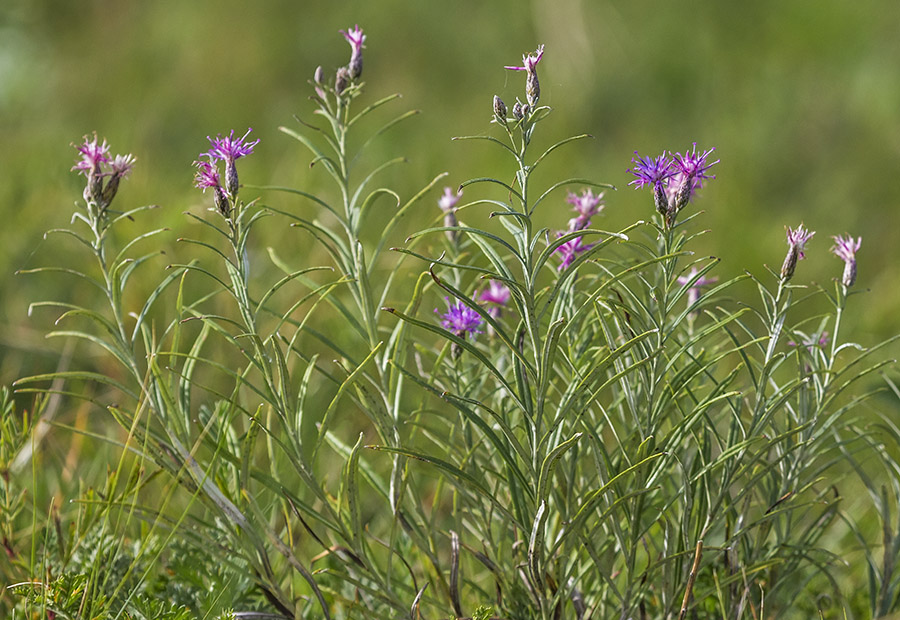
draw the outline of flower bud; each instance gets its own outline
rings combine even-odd
[[[497,122],[503,126],[507,125],[507,106],[499,96],[495,95],[493,98],[493,107],[494,117]]]
[[[214,201],[217,209],[225,218],[229,217],[231,211],[228,199],[223,189],[219,186],[213,187],[214,193]]]
[[[794,274],[799,257],[800,252],[797,246],[791,245],[783,263],[781,271],[781,279],[787,281],[791,279]]]
[[[339,97],[344,92],[349,84],[351,76],[350,77],[350,72],[346,67],[342,67],[337,70],[335,80],[335,92]]]
[[[316,84],[324,84],[324,71],[322,66],[318,66],[315,71],[314,80]]]
[[[513,107],[513,115],[516,120],[521,121],[524,117],[523,109],[521,103],[517,100]]]
[[[225,161],[226,180],[225,189],[232,198],[236,198],[239,190],[239,182],[237,170],[234,158],[230,158]]]

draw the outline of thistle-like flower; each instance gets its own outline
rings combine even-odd
[[[542,58],[545,46],[541,43],[533,54],[523,54],[523,66],[505,66],[504,69],[523,71],[527,71],[526,84],[526,100],[532,110],[534,109],[540,97],[540,87],[536,67]]]
[[[604,207],[603,201],[604,193],[601,192],[595,195],[590,189],[586,189],[579,195],[569,191],[565,201],[573,205],[573,209],[578,215],[570,220],[568,227],[569,231],[582,230],[590,225],[591,218],[601,212]]]
[[[110,170],[109,177],[106,184],[101,193],[102,201],[105,205],[109,205],[117,193],[120,181],[129,175],[134,166],[135,158],[130,154],[124,155],[116,155],[113,160],[109,163]]]
[[[786,236],[789,249],[784,261],[781,271],[781,279],[786,282],[790,280],[794,273],[797,262],[805,257],[804,251],[806,243],[814,236],[815,231],[807,231],[802,224],[796,229],[792,229],[786,226]]]
[[[696,191],[701,188],[704,180],[716,178],[715,176],[707,174],[708,170],[720,160],[709,163],[706,161],[715,149],[714,148],[698,153],[696,147],[694,142],[691,149],[684,154],[676,153],[673,162],[676,174],[668,183],[668,192],[670,211],[678,212],[690,201]]]
[[[339,31],[351,46],[352,51],[350,61],[348,65],[349,77],[353,80],[358,80],[361,76],[363,65],[363,61],[362,50],[367,36],[363,34],[363,30],[357,25],[353,29]]]
[[[508,287],[504,284],[496,280],[491,280],[488,287],[480,293],[478,299],[483,302],[489,305],[488,314],[495,318],[499,316],[503,307],[509,302],[511,293]]]
[[[441,315],[441,324],[444,328],[460,338],[465,338],[470,336],[474,339],[476,335],[481,333],[480,328],[484,321],[477,312],[460,301],[450,304],[449,300],[444,299],[448,302],[448,311]],[[439,311],[435,309],[436,314]]]
[[[693,306],[699,300],[700,296],[701,288],[708,286],[717,282],[719,278],[701,276],[693,282],[687,292],[687,297],[688,305]],[[690,284],[698,274],[698,270],[693,266],[690,272],[677,278],[677,282],[682,286],[686,286]]]
[[[635,167],[626,171],[638,177],[627,185],[634,185],[636,189],[649,185],[652,186],[655,207],[660,214],[667,215],[669,208],[669,201],[665,190],[667,181],[676,174],[672,160],[665,152],[656,158],[648,157],[641,157],[635,150],[635,157],[631,159]]]
[[[231,130],[230,134],[224,137],[220,134],[215,138],[207,137],[212,147],[205,155],[209,156],[211,160],[217,159],[225,162],[226,178],[225,188],[232,199],[236,198],[239,188],[239,182],[235,162],[238,159],[252,153],[259,140],[246,141],[253,128],[248,128],[244,136],[238,139],[234,139],[234,130]]]
[[[217,209],[224,217],[228,217],[231,209],[225,192],[220,183],[220,176],[218,168],[213,161],[212,157],[208,154],[202,154],[211,158],[207,160],[201,160],[195,161],[193,165],[197,167],[195,175],[195,186],[205,192],[207,188],[213,190],[215,205]]]
[[[579,255],[593,248],[595,244],[585,244],[582,237],[577,237],[560,245],[554,252],[560,256],[561,262],[557,269],[561,272],[568,268]],[[556,233],[560,236],[566,233]]]
[[[638,188],[648,185],[652,186],[655,207],[660,214],[664,215],[668,226],[674,225],[676,215],[693,197],[696,190],[700,188],[705,180],[716,178],[707,171],[720,161],[708,162],[708,158],[715,148],[698,153],[694,142],[691,150],[671,156],[665,152],[657,158],[642,157],[635,151],[636,158],[631,158],[635,168],[627,170],[638,178],[628,183]]]
[[[833,253],[844,261],[845,265],[842,277],[842,282],[844,286],[849,288],[855,283],[857,275],[856,254],[861,245],[861,236],[854,240],[852,236],[848,235],[846,237],[838,236],[833,236],[834,246],[830,249]]]
[[[82,145],[73,145],[78,151],[80,156],[72,170],[84,175],[87,180],[83,195],[86,201],[94,204],[101,213],[109,206],[116,194],[121,179],[129,174],[135,163],[135,159],[131,154],[123,155],[117,155],[111,159],[108,153],[109,147],[105,139],[101,144],[95,132],[92,137],[85,136]]]

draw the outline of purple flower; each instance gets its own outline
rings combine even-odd
[[[195,186],[201,189],[205,192],[206,189],[220,187],[220,175],[217,166],[210,160],[195,161],[193,165],[197,167],[197,171],[195,174]]]
[[[195,161],[194,164],[197,168],[195,175],[195,186],[203,190],[205,194],[206,189],[212,189],[214,194],[214,201],[217,209],[223,216],[228,217],[230,213],[231,209],[225,192],[220,183],[220,176],[219,171],[212,158],[207,152],[205,155],[210,159]]]
[[[88,179],[84,191],[85,200],[94,204],[102,214],[112,201],[117,192],[120,181],[129,174],[135,164],[135,159],[131,154],[123,155],[117,155],[112,160],[108,154],[109,146],[105,140],[100,144],[95,132],[92,139],[85,135],[82,145],[75,146],[81,157],[76,163],[72,170],[76,170]]]
[[[699,189],[702,185],[702,181],[708,179],[714,179],[715,175],[708,175],[707,171],[714,165],[720,162],[720,159],[707,164],[707,158],[711,155],[715,148],[710,149],[699,154],[696,149],[696,143],[693,143],[691,151],[684,154],[678,153],[675,154],[674,164],[678,171],[686,178],[691,179],[692,183],[692,190]]]
[[[449,310],[441,315],[441,325],[446,329],[458,337],[463,338],[470,336],[474,337],[481,332],[480,328],[483,322],[483,320],[477,312],[459,301],[451,305],[447,299]],[[436,308],[435,312],[439,312]]]
[[[851,287],[855,282],[857,273],[856,260],[856,253],[859,249],[861,245],[861,236],[854,241],[853,236],[847,235],[847,237],[835,236],[833,237],[835,245],[830,250],[845,262],[845,266],[842,278],[842,282],[845,287]]]
[[[231,130],[230,134],[224,137],[220,134],[215,138],[207,137],[212,147],[207,153],[212,159],[219,159],[226,162],[233,161],[252,153],[253,149],[259,141],[259,139],[249,142],[246,139],[253,128],[249,128],[242,138],[235,140],[234,135],[234,130]]]
[[[124,179],[130,173],[134,166],[135,159],[130,153],[125,155],[116,155],[110,163],[110,167],[113,175]]]
[[[562,271],[569,267],[578,255],[591,249],[596,244],[585,244],[582,237],[577,237],[560,245],[555,251],[561,257],[561,263],[558,268],[558,271]],[[559,237],[566,233],[558,233]]]
[[[802,345],[806,347],[810,351],[814,346],[825,347],[829,341],[829,335],[827,331],[823,331],[817,340],[814,336],[803,339]],[[791,339],[786,345],[796,347],[800,345]]]
[[[354,80],[358,79],[361,75],[363,66],[362,50],[366,37],[360,27],[357,24],[355,27],[346,31],[341,29],[340,32],[352,47],[351,58],[348,66],[350,77]]]
[[[699,300],[700,294],[700,289],[715,283],[718,281],[718,277],[709,277],[701,276],[691,285],[687,292],[688,298],[688,305],[693,306]],[[690,272],[683,276],[677,277],[677,282],[682,286],[686,286],[690,284],[698,274],[698,270],[693,266]]]
[[[523,54],[523,66],[505,66],[504,69],[524,71],[527,71],[526,88],[526,100],[532,111],[540,98],[540,87],[538,79],[536,67],[542,58],[545,46],[541,43],[533,54]]]
[[[363,34],[363,30],[357,24],[353,28],[346,30],[340,30],[339,33],[342,34],[351,46],[353,53],[358,53],[362,48],[366,39],[366,35]]]
[[[632,161],[635,165],[633,169],[626,170],[636,176],[636,179],[628,183],[628,185],[635,185],[635,188],[640,188],[646,185],[660,186],[676,173],[672,160],[665,152],[657,158],[647,157],[642,157],[635,151],[636,158],[632,158]]]
[[[88,136],[84,136],[84,142],[76,147],[81,156],[81,158],[71,170],[77,170],[88,178],[92,173],[99,174],[101,169],[101,164],[108,164],[110,161],[108,154],[109,146],[105,139],[102,143],[98,143],[98,138],[95,133],[91,141]]]
[[[212,160],[223,160],[226,165],[226,184],[225,189],[232,198],[236,198],[239,188],[239,183],[235,161],[240,158],[252,153],[259,139],[247,142],[247,137],[253,128],[249,128],[244,136],[236,140],[232,129],[229,136],[224,137],[220,134],[214,139],[208,136],[207,137],[212,147],[208,152],[200,154],[208,156]]]
[[[569,231],[581,230],[587,227],[590,223],[591,218],[601,212],[605,206],[602,201],[604,195],[603,191],[595,196],[590,189],[585,189],[581,195],[569,192],[566,201],[573,205],[573,210],[578,213],[577,217],[569,220]]]
[[[670,156],[665,152],[657,158],[639,156],[635,151],[636,158],[631,158],[635,168],[627,170],[638,178],[628,183],[638,188],[648,185],[652,186],[654,201],[657,211],[666,217],[666,221],[669,226],[673,225],[677,214],[692,199],[695,192],[702,186],[704,180],[716,178],[707,171],[720,160],[709,163],[707,160],[715,148],[698,153],[695,142],[690,151]]]
[[[505,69],[527,71],[531,72],[536,70],[536,67],[542,58],[544,49],[544,45],[541,43],[533,54],[523,54],[523,66],[504,66]]]
[[[806,243],[814,236],[815,232],[806,230],[802,224],[796,229],[786,228],[787,241],[789,245],[789,249],[784,261],[781,272],[781,277],[784,281],[788,281],[793,275],[796,267],[797,261],[805,257],[804,251]]]
[[[437,202],[442,211],[447,213],[452,211],[462,196],[462,191],[454,192],[449,186],[444,188],[444,192]]]
[[[495,319],[499,317],[504,306],[509,302],[511,293],[508,287],[499,281],[491,280],[488,287],[479,294],[478,300],[489,305],[487,313]]]

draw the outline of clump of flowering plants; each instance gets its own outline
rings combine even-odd
[[[373,164],[364,157],[367,144],[415,112],[404,113],[371,131],[366,124],[397,96],[379,99],[358,111],[366,36],[357,26],[341,32],[351,48],[350,61],[328,77],[320,67],[311,81],[315,120],[281,130],[305,148],[334,190],[320,195],[300,188],[242,186],[237,169],[262,144],[248,132],[217,135],[195,161],[195,183],[212,205],[207,215],[187,214],[213,233],[213,241],[182,239],[188,259],[173,262],[145,302],[132,309],[125,294],[131,273],[158,253],[130,256],[136,246],[162,230],[150,231],[115,249],[107,231],[140,211],[115,212],[112,199],[135,161],[129,156],[109,157],[107,143],[85,138],[75,170],[85,175],[84,208],[75,217],[89,231],[61,230],[89,247],[101,275],[63,270],[98,287],[105,307],[89,308],[50,301],[34,305],[63,308],[62,320],[87,324],[51,335],[86,340],[121,366],[117,376],[79,370],[21,379],[18,388],[41,390],[48,380],[100,383],[119,395],[105,406],[127,432],[127,448],[137,455],[123,492],[113,478],[106,507],[139,516],[156,533],[194,547],[244,589],[152,617],[492,618],[553,620],[563,618],[805,617],[834,608],[884,614],[897,608],[896,546],[889,503],[900,494],[900,477],[882,438],[864,430],[860,406],[874,391],[867,379],[886,365],[868,348],[842,340],[841,318],[857,288],[859,239],[835,237],[833,251],[845,264],[832,292],[795,283],[815,233],[802,227],[787,230],[788,250],[780,272],[725,279],[711,274],[719,259],[695,255],[694,206],[713,177],[712,148],[632,158],[632,186],[646,194],[646,217],[617,232],[596,227],[603,210],[616,208],[615,187],[575,175],[537,188],[533,172],[584,134],[537,148],[552,109],[542,103],[538,70],[546,49],[523,55],[525,90],[512,106],[494,96],[490,132],[456,140],[485,142],[505,153],[510,167],[437,191],[444,173],[410,192],[375,186],[382,172],[404,158]],[[112,594],[88,610],[145,618],[145,586],[129,580],[136,567],[115,579],[99,561],[86,584]],[[256,250],[264,217],[291,223],[299,240],[323,250],[329,265],[306,265],[307,256],[269,247],[267,267]],[[851,474],[868,488],[884,527],[884,554],[843,506],[848,487],[833,474]],[[842,577],[863,567],[841,564],[841,534],[857,538],[870,576],[868,602],[841,587]],[[67,585],[48,571],[29,577],[29,600],[52,613],[70,613],[51,595]],[[147,467],[178,483],[161,503],[148,497],[141,480]],[[881,493],[859,452],[871,447],[895,483]],[[398,233],[414,206],[427,211],[434,225],[406,236]],[[755,281],[761,301],[741,302],[725,296],[737,281]],[[834,309],[821,316],[804,318],[804,297],[823,295]],[[466,224],[481,209],[491,216],[486,228]],[[289,202],[295,197],[316,207],[310,218]],[[140,551],[131,566],[142,566],[150,552]]]

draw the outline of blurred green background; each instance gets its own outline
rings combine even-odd
[[[67,224],[83,183],[70,169],[76,156],[71,144],[93,130],[110,141],[113,153],[133,152],[139,163],[117,198],[118,208],[153,203],[163,207],[142,230],[159,222],[174,229],[166,239],[173,254],[183,251],[173,240],[196,229],[182,213],[209,199],[192,187],[192,162],[207,146],[206,135],[251,127],[261,141],[255,154],[241,163],[244,183],[290,185],[317,192],[326,186],[319,169],[308,169],[309,155],[276,128],[312,111],[309,80],[318,64],[330,73],[349,59],[349,47],[337,31],[359,23],[368,35],[364,73],[368,101],[398,91],[405,97],[392,111],[417,108],[423,113],[397,128],[369,154],[371,162],[403,154],[410,162],[389,180],[406,197],[443,170],[453,185],[473,175],[512,176],[485,144],[450,142],[451,136],[488,132],[492,96],[499,93],[510,105],[523,90],[524,75],[502,70],[542,42],[547,50],[539,68],[543,102],[555,109],[536,140],[543,146],[571,134],[589,132],[596,139],[569,147],[546,168],[547,179],[585,175],[620,187],[609,194],[604,227],[617,229],[652,214],[650,195],[626,187],[632,152],[647,154],[715,146],[721,162],[693,208],[707,211],[699,223],[713,231],[696,242],[698,251],[721,257],[720,278],[780,265],[785,252],[784,226],[802,223],[817,231],[794,281],[829,284],[843,265],[829,253],[830,235],[848,232],[863,236],[857,288],[866,292],[852,301],[847,323],[853,337],[869,345],[897,332],[900,270],[897,250],[900,196],[900,3],[893,1],[786,0],[654,2],[564,0],[348,1],[247,0],[123,2],[119,1],[5,0],[0,5],[0,204],[4,224],[0,229],[0,382],[55,367],[57,345],[42,338],[50,318],[26,316],[28,302],[51,297],[77,298],[80,292],[49,276],[14,276],[15,269],[70,262],[75,247],[57,237],[42,241],[43,230]],[[291,231],[261,242],[301,263],[308,240]],[[561,195],[544,213],[547,224],[562,228],[570,215]],[[411,226],[424,225],[437,214],[429,197]]]

